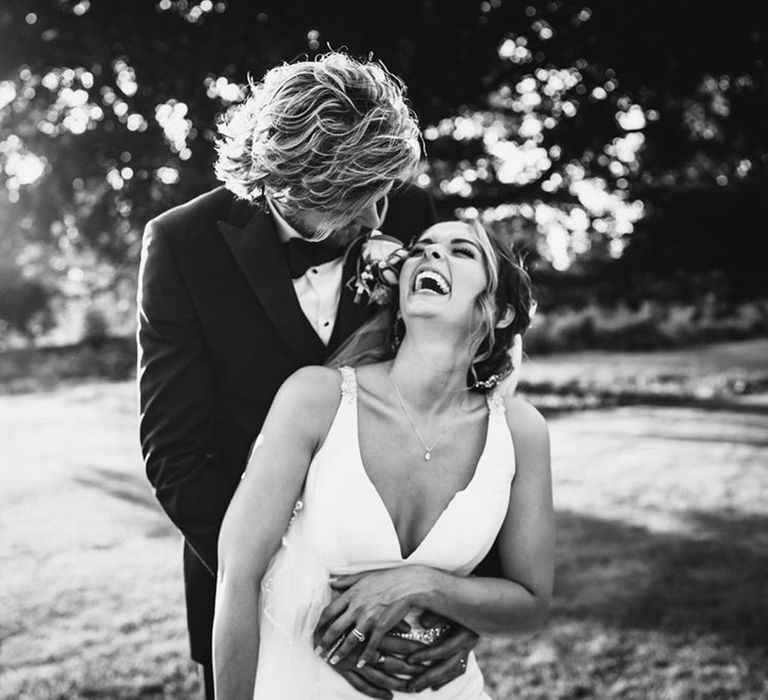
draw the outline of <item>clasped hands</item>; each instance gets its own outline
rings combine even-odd
[[[466,628],[451,622],[447,631],[430,645],[389,634],[406,633],[411,629],[404,619],[409,610],[422,608],[427,592],[435,588],[437,572],[427,567],[410,566],[338,577],[331,581],[333,600],[322,612],[314,633],[315,653],[324,658],[358,691],[371,697],[387,699],[392,697],[392,690],[415,693],[427,688],[438,689],[464,673],[468,655],[478,642],[478,635]],[[418,620],[424,628],[446,625],[447,620],[426,610]]]

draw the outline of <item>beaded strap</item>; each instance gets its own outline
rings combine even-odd
[[[347,403],[356,400],[357,388],[356,374],[354,368],[346,366],[338,368],[342,376],[341,392],[343,401]]]
[[[496,413],[501,414],[505,413],[506,409],[503,396],[500,392],[493,390],[486,395],[486,399],[489,410],[492,413]]]

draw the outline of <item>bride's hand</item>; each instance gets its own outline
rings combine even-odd
[[[339,577],[332,582],[332,588],[342,593],[323,610],[316,629],[315,642],[315,652],[322,656],[329,656],[329,663],[334,666],[352,652],[364,645],[357,662],[358,669],[377,658],[379,644],[386,633],[400,622],[411,608],[420,607],[419,600],[422,595],[435,587],[436,571],[419,565],[393,569]]]

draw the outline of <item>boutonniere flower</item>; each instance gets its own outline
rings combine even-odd
[[[386,305],[390,303],[396,293],[400,270],[403,261],[407,256],[407,251],[402,242],[395,238],[374,230],[363,244],[358,262],[356,277],[351,281],[356,294],[355,302],[360,304],[366,296],[369,304]]]

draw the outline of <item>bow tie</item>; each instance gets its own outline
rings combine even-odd
[[[290,238],[285,245],[288,266],[292,278],[296,279],[303,276],[310,267],[318,266],[341,257],[344,253],[344,249],[321,242],[312,242],[298,238]]]

